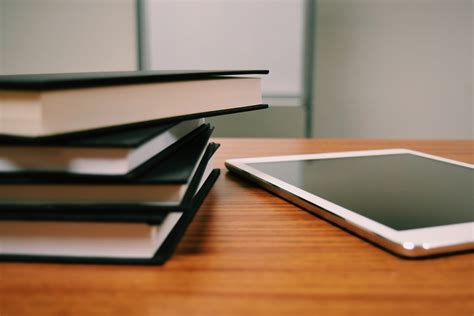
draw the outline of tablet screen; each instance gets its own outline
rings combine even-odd
[[[338,205],[397,230],[403,230],[470,222],[474,221],[474,210],[473,193],[474,173],[472,169],[410,154],[397,154],[395,155],[356,157],[274,162],[252,163],[249,166]]]

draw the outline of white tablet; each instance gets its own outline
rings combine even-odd
[[[474,165],[404,149],[379,150],[270,157],[234,159],[225,162],[228,169],[257,183],[268,190],[389,250],[402,256],[417,257],[474,249],[474,204],[473,199]]]

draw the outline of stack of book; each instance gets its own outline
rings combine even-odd
[[[170,256],[219,174],[219,169],[213,169],[212,158],[219,145],[209,141],[214,128],[205,123],[205,117],[266,108],[261,102],[260,78],[253,76],[269,73],[263,70],[243,71],[195,71],[127,72],[0,76],[0,260],[161,264]]]

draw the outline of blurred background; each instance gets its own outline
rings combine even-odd
[[[389,138],[444,139],[473,139],[473,6],[472,0],[0,0],[0,74],[133,70],[142,69],[270,69],[270,75],[263,78],[264,101],[272,106],[269,110],[209,119],[216,127],[215,136],[249,137]]]

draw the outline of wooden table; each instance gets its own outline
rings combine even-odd
[[[473,295],[474,289],[473,254],[466,254],[423,260],[405,260],[388,253],[228,173],[223,169],[223,173],[194,220],[171,260],[163,266],[119,266],[105,265],[0,263],[0,315],[175,315],[331,315],[339,314],[362,315],[371,314],[384,315],[474,315]],[[216,139],[222,146],[216,158],[218,166],[222,168],[224,159],[240,157],[388,148],[408,148],[473,163],[473,141],[380,141],[358,140]]]

